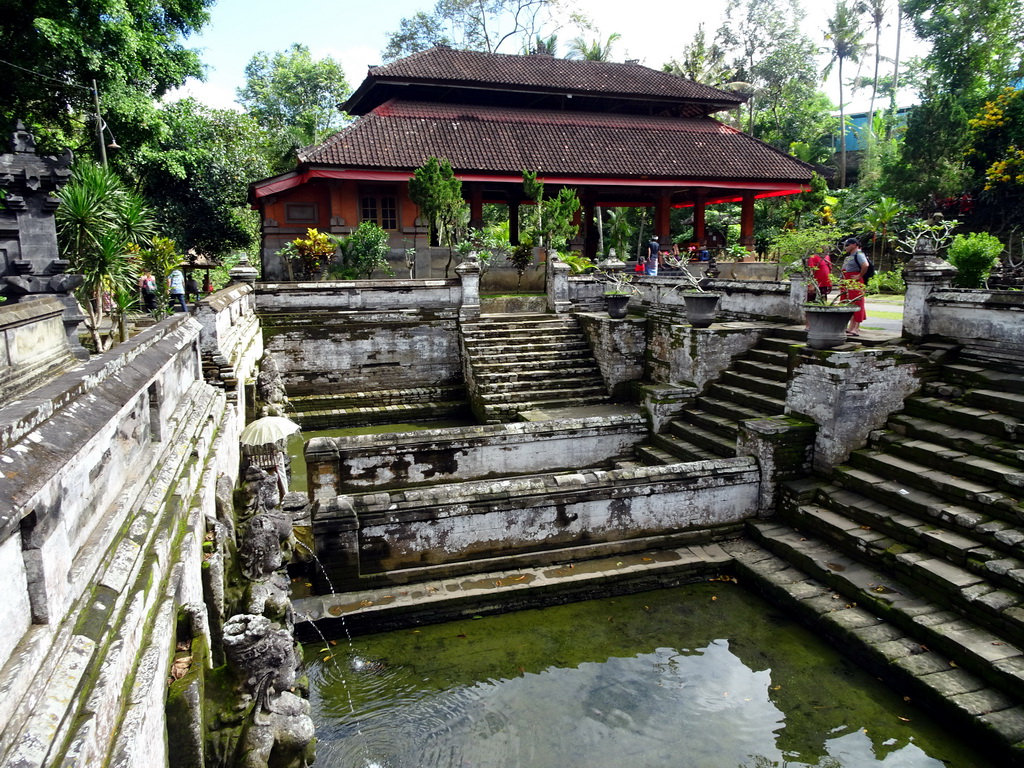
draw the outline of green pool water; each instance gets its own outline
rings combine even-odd
[[[991,766],[919,710],[762,600],[731,583],[714,582],[623,596],[306,646],[318,740],[317,765],[346,768],[753,768],[811,766],[830,768],[862,766],[979,768]]]

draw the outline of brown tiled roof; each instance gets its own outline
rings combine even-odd
[[[366,96],[375,87],[394,82],[403,84],[430,84],[456,87],[487,88],[509,92],[524,91],[623,98],[672,103],[699,103],[713,105],[711,112],[744,103],[745,97],[688,80],[637,64],[630,64],[561,59],[548,56],[495,54],[436,47],[398,60],[388,65],[371,69],[362,85],[342,107],[351,114],[360,114],[377,105]]]
[[[674,179],[720,179],[809,181],[811,167],[711,118],[675,118],[393,101],[382,105],[324,143],[299,154],[301,164],[412,171],[432,156],[447,158],[457,172],[491,172],[519,174],[526,169],[549,175],[559,174],[600,177],[644,177]]]

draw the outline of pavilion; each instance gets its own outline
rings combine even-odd
[[[753,246],[754,199],[807,191],[813,168],[710,116],[741,105],[745,97],[635,64],[556,59],[550,56],[492,54],[436,47],[369,70],[367,78],[340,108],[359,119],[322,144],[300,150],[296,170],[252,184],[249,198],[262,215],[264,276],[272,279],[284,277],[273,253],[310,226],[337,233],[351,232],[361,221],[372,220],[390,232],[395,249],[416,233],[417,208],[408,197],[408,179],[431,156],[447,159],[462,182],[473,225],[480,225],[484,203],[508,204],[511,240],[517,243],[519,203],[524,202],[522,171],[535,171],[551,194],[561,186],[575,187],[583,206],[581,221],[583,252],[590,257],[598,252],[593,213],[598,206],[646,206],[653,209],[653,232],[667,238],[671,207],[693,207],[694,240],[705,240],[704,213],[707,204],[741,202],[741,244]]]

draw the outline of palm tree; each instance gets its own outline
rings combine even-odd
[[[874,71],[871,96],[868,117],[868,126],[874,126],[874,108],[879,82],[879,71],[881,59],[880,37],[883,22],[885,17],[887,0],[868,0],[866,8],[875,31],[874,54]]]
[[[126,189],[117,175],[109,169],[90,163],[80,163],[74,169],[71,181],[58,193],[59,205],[56,214],[58,241],[62,254],[70,263],[69,271],[83,275],[84,279],[78,290],[80,300],[87,313],[86,322],[98,353],[110,347],[102,339],[99,330],[105,314],[104,303],[105,295],[120,297],[119,304],[123,303],[124,297],[135,293],[138,277],[132,256],[133,246],[148,245],[155,232],[155,221],[151,211],[139,197]]]
[[[843,67],[846,60],[857,62],[864,50],[863,37],[864,33],[859,17],[862,6],[858,5],[851,6],[844,0],[838,0],[833,17],[828,20],[825,38],[831,43],[831,59],[824,72],[827,78],[833,65],[838,63],[840,115],[840,154],[839,181],[840,187],[846,187],[846,137],[845,106],[843,90]]]
[[[614,43],[622,37],[619,33],[611,33],[603,44],[599,39],[587,41],[580,37],[575,38],[570,44],[570,51],[567,58],[590,61],[607,62],[611,60],[611,50]]]

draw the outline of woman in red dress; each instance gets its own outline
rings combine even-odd
[[[849,238],[844,243],[844,249],[847,255],[842,265],[843,283],[841,283],[840,298],[842,302],[854,307],[856,311],[850,321],[847,331],[847,335],[858,336],[860,324],[866,319],[866,311],[864,294],[863,290],[850,285],[850,281],[858,282],[863,286],[865,281],[864,276],[868,269],[870,263],[866,256],[861,250],[859,241],[855,238]]]

